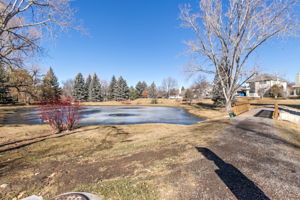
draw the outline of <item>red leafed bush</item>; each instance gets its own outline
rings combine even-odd
[[[80,113],[79,113],[81,108],[80,104],[77,102],[73,102],[72,98],[68,97],[66,97],[62,100],[57,100],[45,103],[39,107],[40,113],[41,111],[40,117],[43,121],[44,122],[48,124],[58,133],[65,130],[73,130],[77,126],[80,119]]]

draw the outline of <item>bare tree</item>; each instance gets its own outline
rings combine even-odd
[[[225,3],[221,0],[199,0],[199,10],[193,13],[190,5],[185,5],[181,10],[181,15],[182,25],[193,30],[196,36],[196,40],[187,42],[187,44],[192,53],[204,59],[203,63],[193,66],[193,72],[202,72],[216,74],[220,80],[222,86],[224,97],[226,101],[226,109],[229,113],[231,109],[231,103],[239,87],[255,74],[253,73],[247,77],[241,78],[246,66],[247,61],[252,53],[260,46],[270,39],[276,36],[282,36],[288,34],[297,33],[299,25],[297,18],[292,15],[294,8],[299,0],[273,0],[269,1],[263,0],[229,0]]]
[[[51,35],[55,34],[59,29],[61,30],[67,28],[72,18],[72,11],[69,5],[70,0],[0,0],[0,64],[12,66],[22,66],[24,59],[33,55],[40,50],[39,43],[40,39],[50,34]]]
[[[162,89],[165,93],[167,98],[169,98],[171,94],[172,90],[176,89],[178,87],[178,83],[177,82],[174,78],[169,77],[164,79],[163,79],[161,87]]]
[[[258,89],[258,95],[261,97],[259,98],[263,98],[265,95],[268,89],[267,87],[263,86]]]
[[[199,76],[194,82],[191,88],[195,94],[197,98],[202,98],[206,97],[211,96],[212,90],[212,85],[208,82],[206,78],[202,76]]]
[[[73,96],[74,84],[74,80],[72,79],[68,79],[68,80],[61,82],[63,83],[62,92],[63,96],[71,97]]]

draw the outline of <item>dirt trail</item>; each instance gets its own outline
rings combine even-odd
[[[175,199],[234,199],[245,200],[270,199],[300,199],[300,158],[296,156],[300,151],[300,146],[290,142],[278,136],[278,130],[275,128],[273,120],[259,117],[238,117],[231,120],[232,126],[221,133],[219,142],[212,144],[206,148],[202,147],[195,147],[199,154],[199,158],[175,171],[167,178],[169,182],[172,182],[177,191]]]

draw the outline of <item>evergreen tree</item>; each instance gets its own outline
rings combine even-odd
[[[96,74],[94,74],[89,87],[89,101],[93,102],[97,102],[102,101],[101,90],[101,88],[99,80]]]
[[[144,80],[143,82],[139,81],[136,86],[136,90],[138,95],[138,97],[142,97],[143,91],[147,89],[147,84]]]
[[[115,100],[120,101],[129,99],[129,88],[126,81],[124,80],[122,76],[120,76],[118,80],[116,86],[115,84],[114,94]]]
[[[48,71],[44,77],[42,85],[42,97],[44,101],[51,101],[59,99],[61,94],[61,89],[60,89],[58,81],[56,76],[54,73],[52,68],[50,67],[49,71]]]
[[[90,86],[92,79],[91,75],[89,74],[87,78],[86,77],[85,86],[85,101],[89,101],[89,96],[90,92],[89,88],[90,90]]]
[[[72,95],[75,100],[78,101],[82,101],[86,100],[86,95],[85,82],[82,74],[80,73],[78,73],[75,79],[73,90],[73,95]]]
[[[107,81],[103,80],[100,80],[101,90],[102,101],[107,101],[108,99],[108,86]]]
[[[149,97],[152,98],[156,98],[157,96],[157,89],[155,83],[153,82],[148,89]]]
[[[9,93],[8,80],[8,76],[4,68],[5,67],[0,66],[0,103],[11,103],[12,101],[12,99]]]
[[[226,102],[223,92],[221,82],[219,79],[218,75],[216,75],[214,79],[214,82],[212,94],[212,101],[213,101],[215,106],[218,107],[224,107]]]
[[[138,98],[138,95],[136,89],[132,86],[131,85],[129,92],[129,98],[130,100],[134,100]]]
[[[116,87],[117,83],[115,76],[113,76],[111,80],[110,84],[108,88],[108,100],[115,100],[115,96],[113,95],[115,95],[115,91],[114,91]]]

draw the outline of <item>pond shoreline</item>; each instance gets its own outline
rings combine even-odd
[[[171,107],[184,109],[186,112],[194,116],[201,118],[205,121],[205,120],[218,118],[226,116],[222,110],[217,110],[211,109],[197,105],[195,103],[191,105],[185,104],[172,100],[167,100],[163,99],[158,101],[160,103],[156,104],[151,104],[149,100],[145,99],[141,99],[143,100],[143,102],[135,101],[131,102],[131,104],[126,104],[119,102],[114,101],[102,102],[84,102],[80,105],[89,107],[90,106],[117,106],[132,107],[139,106],[160,107]],[[14,112],[15,112],[20,109],[35,108],[39,106],[37,105],[0,105],[0,124],[5,125],[3,121],[5,116]],[[206,104],[207,100],[205,100]]]
[[[79,124],[80,126],[97,125],[121,125],[144,124],[160,123],[167,124],[171,124],[190,125],[198,123],[206,120],[206,118],[200,117],[189,112],[186,108],[179,106],[166,106],[162,105],[150,106],[138,105],[132,106],[120,105],[110,105],[103,106],[98,105],[94,106],[90,105],[83,105],[80,112],[81,118]],[[41,125],[43,124],[38,117],[40,111],[35,107],[22,107],[15,109],[4,117],[1,123],[5,125],[12,124],[37,125]]]

